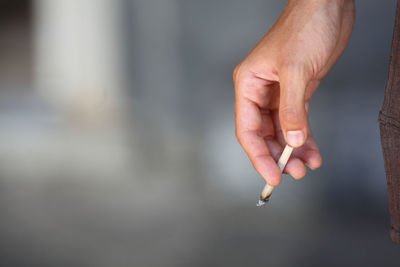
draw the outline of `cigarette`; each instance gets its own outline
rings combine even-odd
[[[269,185],[267,182],[266,184],[260,195],[260,198],[256,206],[260,207],[264,205],[268,202],[273,191],[274,187]],[[293,150],[293,147],[288,146],[287,144],[281,155],[278,161],[278,165],[282,173],[290,157]]]

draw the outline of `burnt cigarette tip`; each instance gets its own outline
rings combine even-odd
[[[260,198],[256,204],[257,207],[261,207],[265,205],[265,204],[269,202],[270,196],[269,196],[265,198]]]

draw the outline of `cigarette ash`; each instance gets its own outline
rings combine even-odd
[[[265,205],[265,204],[269,202],[269,197],[265,199],[259,199],[257,204],[256,202],[256,206],[258,207],[261,207]]]

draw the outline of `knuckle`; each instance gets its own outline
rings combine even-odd
[[[234,68],[233,75],[233,81],[236,82],[240,67],[240,64],[239,64]]]
[[[249,72],[248,69],[247,64],[244,64],[244,61],[243,61],[236,66],[233,71],[233,79],[234,83],[236,83],[244,79],[248,75],[244,75],[247,74]]]
[[[238,140],[239,144],[241,144],[242,146],[243,137],[242,133],[238,130],[236,128],[235,133],[236,139]]]

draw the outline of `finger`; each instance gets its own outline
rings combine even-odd
[[[296,179],[300,179],[304,177],[305,176],[307,171],[304,163],[302,160],[296,157],[292,156],[289,160],[286,166],[285,171],[286,173],[291,175],[292,177]]]
[[[274,159],[270,154],[267,146],[263,138],[257,134],[248,132],[249,133],[243,133],[238,136],[239,141],[247,154],[254,167],[257,171],[264,179],[267,183],[273,186],[276,186],[280,184],[282,178],[280,170]]]
[[[320,154],[319,149],[313,137],[312,133],[308,119],[309,107],[309,102],[307,102],[305,106],[305,107],[307,114],[307,127],[308,137],[305,144],[301,147],[295,150],[293,155],[299,158],[308,166],[313,170],[319,168],[322,164],[322,159]],[[318,86],[318,83],[310,83],[307,89],[314,90],[315,92],[316,88],[314,87]]]
[[[318,148],[313,137],[309,135],[309,136],[306,142],[303,146],[299,148],[294,150],[294,156],[300,159],[313,170],[317,169],[317,168],[321,167],[322,163],[322,159]],[[308,132],[311,133],[311,131]]]
[[[307,129],[308,135],[307,139],[305,143],[302,147],[294,149],[291,159],[294,158],[298,158],[300,159],[313,170],[319,168],[322,164],[322,159],[317,145],[313,137],[308,120],[307,121]],[[283,135],[282,130],[278,127],[280,127],[278,112],[273,112],[272,116],[274,125],[276,129],[276,139],[282,147],[286,145]],[[290,159],[288,163],[289,167],[288,170],[293,170],[291,169],[295,167],[290,167],[291,163]],[[308,114],[308,102],[305,107]],[[293,176],[290,172],[289,174]]]
[[[280,123],[283,133],[284,138],[289,145],[296,148],[303,145],[307,137],[307,118],[305,108],[305,91],[307,83],[306,81],[305,74],[301,69],[292,70],[284,69],[280,74],[279,78],[280,80],[280,92],[279,115]]]
[[[284,173],[286,173],[292,176],[293,178],[298,179],[303,178],[306,174],[306,170],[303,159],[296,156],[296,151],[300,148],[295,148],[292,154],[292,155],[287,163]],[[286,144],[282,131],[280,127],[279,116],[278,111],[274,111],[272,114],[273,123],[276,130],[275,137],[277,143],[283,148]]]
[[[260,110],[256,104],[247,99],[241,98],[239,93],[236,102],[236,134],[238,139],[248,156],[254,167],[263,178],[272,186],[277,186],[281,181],[281,175],[280,170],[270,153],[267,145],[261,132],[263,121]],[[269,121],[272,125],[272,120]]]
[[[292,155],[287,163],[285,167],[284,172],[290,175],[296,179],[299,179],[305,176],[306,172],[306,169],[303,162],[299,159],[295,157]],[[283,150],[283,146],[275,139],[269,138],[265,138],[268,147],[271,154],[275,161],[276,162],[277,162],[282,154]]]

